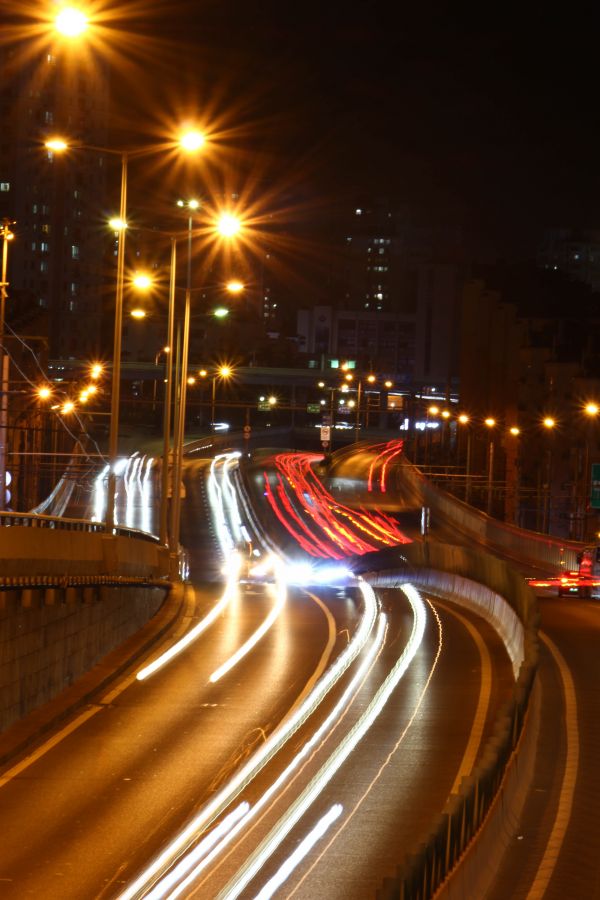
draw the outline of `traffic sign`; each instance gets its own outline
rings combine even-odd
[[[251,431],[251,426],[249,425],[244,425],[243,430],[243,434],[245,438],[249,438]]]
[[[321,426],[320,431],[320,438],[322,443],[329,443],[331,435],[331,431],[330,426]]]

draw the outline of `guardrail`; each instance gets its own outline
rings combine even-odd
[[[122,526],[116,526],[108,532],[104,523],[83,519],[79,519],[30,513],[0,512],[0,527],[16,527],[39,528],[107,534],[113,534],[124,537],[129,537],[160,544],[159,538],[147,532]]]
[[[489,822],[497,798],[510,771],[518,770],[517,763],[539,658],[537,634],[538,613],[534,594],[521,578],[505,563],[478,550],[436,543],[404,545],[401,552],[406,564],[398,569],[400,553],[396,550],[396,569],[382,571],[379,567],[393,560],[392,550],[362,557],[355,566],[372,585],[398,586],[406,580],[425,587],[428,592],[474,608],[494,623],[510,654],[517,677],[512,697],[499,711],[492,734],[485,747],[479,763],[468,778],[464,778],[457,793],[452,796],[423,843],[413,852],[402,856],[395,877],[386,879],[377,894],[379,900],[429,900],[452,877],[469,848],[475,853],[474,840]],[[483,896],[484,892],[473,885],[473,896]]]

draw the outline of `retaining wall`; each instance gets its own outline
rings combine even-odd
[[[138,630],[157,612],[166,596],[169,585],[159,586],[79,586],[32,588],[21,590],[0,589],[0,731],[55,696]]]
[[[66,520],[59,523],[32,518],[28,525],[0,526],[0,731],[54,697],[147,623],[161,606],[170,588],[168,550],[157,542],[136,537],[77,530],[78,522]]]

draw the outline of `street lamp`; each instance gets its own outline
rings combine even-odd
[[[471,460],[471,431],[468,427],[466,428],[467,434],[466,456],[465,463],[465,493],[464,498],[466,503],[470,503],[470,494],[471,476],[470,472]],[[466,413],[461,413],[457,418],[458,424],[467,427],[470,422],[470,418]],[[457,455],[460,460],[460,442],[458,439],[457,444]],[[460,437],[460,428],[458,434]]]
[[[200,200],[194,199],[176,201],[179,207],[188,209],[187,273],[185,299],[184,324],[183,330],[179,393],[176,418],[174,448],[173,493],[171,539],[171,552],[172,566],[176,566],[180,529],[180,488],[183,463],[183,448],[186,412],[187,372],[189,352],[189,342],[191,307],[191,257],[193,213],[201,207]],[[227,239],[234,237],[240,230],[242,222],[231,213],[222,213],[216,221],[214,229],[215,233]],[[227,377],[231,370],[225,366],[220,369],[221,377]],[[214,422],[215,381],[213,380],[212,420]],[[176,577],[176,572],[172,569],[172,575]]]
[[[107,484],[106,531],[112,532],[115,524],[116,468],[118,449],[120,392],[122,328],[125,251],[125,238],[127,226],[127,186],[128,166],[129,158],[152,154],[166,145],[162,145],[132,150],[120,150],[77,143],[74,148],[120,156],[121,165],[121,178],[119,216],[108,222],[118,236],[115,313],[113,351],[113,368],[109,436],[109,470]],[[179,146],[186,151],[195,152],[203,145],[204,140],[200,140],[200,132],[188,131],[180,136]],[[56,137],[44,143],[46,148],[58,152],[63,152],[69,149],[69,143],[62,138]]]
[[[592,475],[590,465],[589,440],[590,436],[590,429],[586,426],[585,433],[585,449],[581,495],[581,517],[582,523],[580,536],[582,540],[586,539],[587,526],[586,519],[588,503],[592,495]],[[589,402],[584,406],[584,411],[589,420],[587,424],[589,425],[592,420],[596,420],[600,411],[599,405],[594,402]]]
[[[2,264],[0,290],[0,391],[0,508],[4,510],[6,503],[6,468],[8,409],[9,358],[4,348],[5,332],[5,318],[8,281],[7,282],[8,252],[9,242],[14,239],[14,234],[9,227],[15,223],[8,219],[3,219],[0,228],[0,235],[2,239]]]
[[[80,36],[88,27],[88,18],[81,10],[75,7],[65,6],[58,13],[55,18],[55,27],[58,32],[65,37],[70,38],[75,38]]]
[[[216,385],[217,379],[226,379],[230,377],[232,373],[231,367],[223,364],[215,373],[212,378],[211,416],[211,425],[214,425],[215,419],[216,397]]]
[[[546,478],[543,503],[543,512],[542,531],[549,534],[550,522],[550,497],[552,482],[552,446],[550,442],[545,452],[547,456],[546,463]],[[544,428],[550,435],[556,424],[555,419],[551,416],[547,416],[541,421]]]
[[[484,424],[490,429],[490,438],[488,446],[488,464],[487,487],[487,512],[488,516],[491,515],[492,507],[493,466],[494,458],[494,451],[493,430],[496,425],[496,419],[489,417],[484,420]]]

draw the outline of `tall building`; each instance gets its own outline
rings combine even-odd
[[[429,224],[416,222],[405,207],[396,208],[383,200],[356,204],[337,224],[339,253],[332,255],[330,286],[326,299],[311,310],[301,310],[298,323],[300,347],[307,353],[356,360],[360,368],[381,369],[393,376],[396,383],[419,390],[429,388],[449,394],[456,391],[458,382],[460,336],[459,329],[462,284],[461,235],[458,229],[438,223]]]
[[[50,357],[93,357],[99,353],[103,296],[103,258],[105,250],[102,221],[106,214],[107,160],[103,154],[81,148],[60,155],[44,149],[44,139],[61,133],[76,145],[106,146],[108,121],[108,72],[99,62],[65,52],[45,52],[42,56],[22,62],[16,49],[0,48],[0,64],[4,76],[0,111],[0,216],[14,221],[15,240],[11,243],[7,319],[20,325],[24,317],[33,321],[41,315],[48,320]]]

